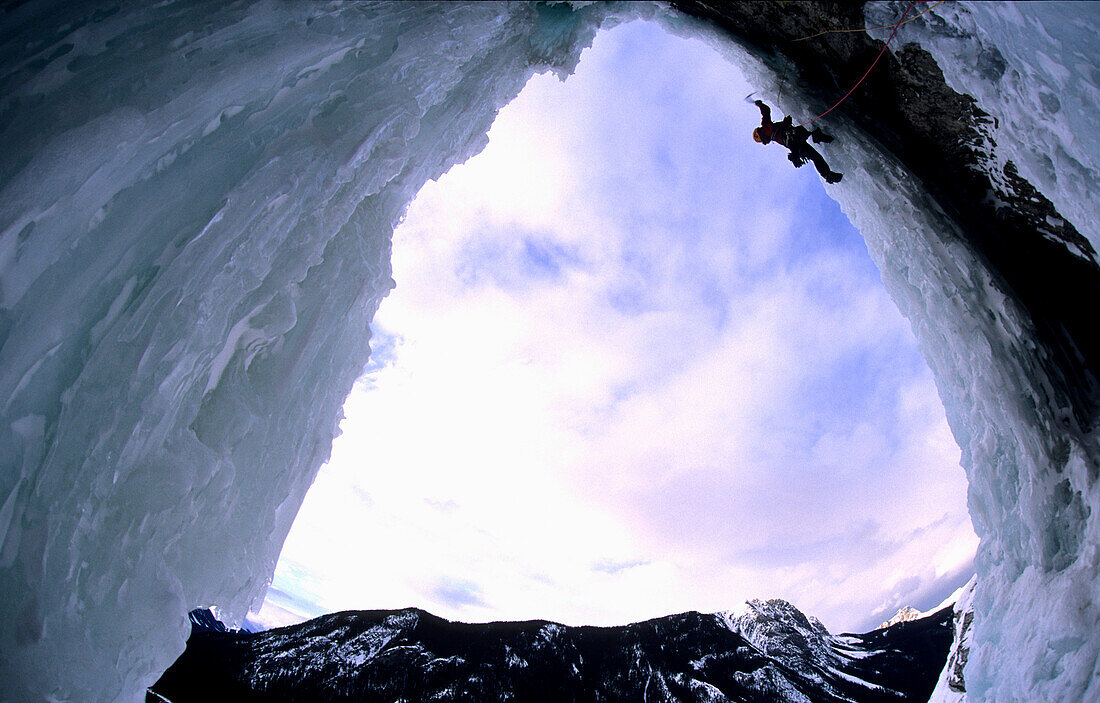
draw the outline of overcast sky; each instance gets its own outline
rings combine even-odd
[[[862,241],[810,166],[795,171],[779,146],[758,146],[750,137],[760,113],[743,98],[752,90],[738,71],[703,43],[672,37],[652,23],[637,22],[599,34],[571,79],[537,76],[495,122],[486,151],[423,189],[394,238],[394,290],[375,319],[372,365],[346,404],[342,435],[308,495],[287,542],[260,622],[275,623],[336,610],[418,606],[447,618],[471,621],[542,618],[573,624],[618,624],[675,612],[737,609],[748,598],[784,597],[834,631],[871,629],[905,604],[928,609],[969,578],[976,544],[965,505],[965,478],[935,388],[909,329],[883,288]]]

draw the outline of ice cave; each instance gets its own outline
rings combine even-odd
[[[717,45],[770,100],[817,115],[860,74],[891,32],[880,30],[796,41],[823,28],[879,26],[918,3],[876,2],[848,7],[810,3],[300,3],[260,0],[232,3],[29,0],[0,11],[0,463],[0,699],[15,701],[136,701],[183,649],[190,608],[214,605],[238,620],[263,597],[283,541],[317,469],[327,456],[345,397],[368,360],[371,315],[391,287],[390,235],[420,186],[481,150],[494,116],[536,71],[568,75],[598,29],[642,16]],[[851,146],[836,167],[850,175],[832,192],[860,230],[894,300],[910,321],[933,372],[968,474],[970,511],[980,539],[974,626],[966,669],[968,701],[1100,701],[1100,523],[1091,511],[1100,504],[1100,337],[1096,328],[1100,74],[1098,5],[955,3],[940,4],[903,28],[864,89],[837,109],[832,127]]]

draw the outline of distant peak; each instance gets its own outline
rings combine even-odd
[[[754,599],[747,602],[749,611],[765,615],[785,614],[794,613],[802,614],[797,608],[788,601],[778,598],[770,599]]]
[[[905,606],[898,611],[895,615],[880,625],[878,629],[883,629],[901,622],[906,622],[919,619],[925,614],[910,606]]]

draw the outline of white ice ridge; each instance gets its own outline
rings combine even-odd
[[[182,649],[189,608],[212,605],[235,621],[262,598],[283,540],[317,468],[327,456],[345,396],[368,359],[369,320],[390,287],[389,251],[391,230],[423,183],[482,149],[492,119],[537,69],[568,73],[606,15],[665,14],[662,6],[364,3],[104,3],[43,0],[19,5],[0,19],[0,390],[0,700],[134,701]],[[972,700],[1099,700],[1093,675],[1100,638],[1097,519],[1096,438],[1063,429],[1022,316],[960,244],[951,222],[903,169],[839,119],[837,167],[848,175],[834,193],[863,234],[893,296],[912,323],[935,375],[970,478],[970,508],[982,541],[971,665]],[[742,50],[687,21],[664,18],[672,32],[704,35],[745,68],[765,98],[798,106],[795,90]],[[1096,149],[1075,144],[1071,131],[1060,136],[1069,155]]]

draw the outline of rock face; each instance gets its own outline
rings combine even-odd
[[[1059,216],[1051,202],[1020,176],[1012,161],[1000,165],[991,155],[997,147],[990,133],[994,118],[982,111],[972,97],[951,89],[931,54],[914,43],[885,54],[867,80],[829,115],[849,119],[901,161],[966,234],[965,245],[990,266],[1007,290],[1029,312],[1038,340],[1045,346],[1045,370],[1054,384],[1059,405],[1072,411],[1079,428],[1095,429],[1100,398],[1097,373],[1100,368],[1100,333],[1090,301],[1100,300],[1100,286],[1094,248],[1071,224]],[[854,85],[881,50],[882,42],[860,32],[826,34],[802,40],[830,28],[865,27],[863,4],[818,2],[736,3],[677,0],[672,6],[720,28],[784,72],[782,77],[825,112]]]
[[[170,700],[176,703],[222,699],[241,701],[551,701],[637,701],[783,703],[926,701],[945,660],[951,641],[951,610],[863,635],[833,635],[785,601],[754,601],[743,615],[686,613],[620,627],[570,627],[548,622],[469,624],[449,622],[419,610],[348,612],[324,616],[299,625],[255,634],[195,628],[184,655],[152,688],[148,701]]]
[[[189,620],[191,624],[192,632],[228,632],[228,628],[208,609],[197,609],[189,612]]]
[[[931,697],[928,703],[965,703],[967,690],[965,669],[970,655],[974,615],[973,598],[977,579],[972,579],[964,588],[953,608],[951,624],[953,639],[948,658]]]

